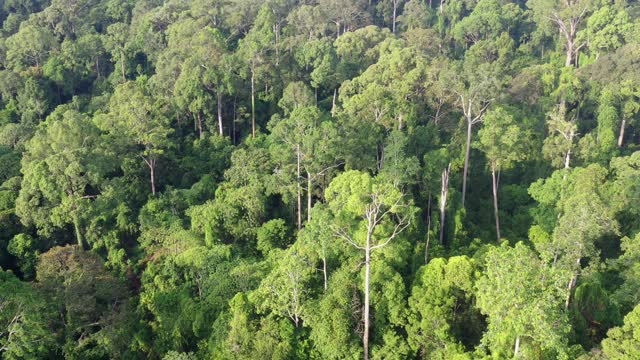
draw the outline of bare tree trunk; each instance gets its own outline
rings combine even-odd
[[[297,198],[297,225],[300,230],[302,226],[302,205],[301,182],[300,184],[301,179],[300,156],[300,146],[301,145],[297,144]]]
[[[125,62],[124,60],[125,58],[124,51],[121,51],[121,70],[123,81],[124,82],[126,82],[125,66]]]
[[[384,163],[384,145],[380,144],[379,146],[378,144],[378,153],[379,155],[378,160],[377,169],[379,172],[382,168]]]
[[[428,196],[427,218],[427,234],[425,248],[425,256],[424,258],[425,264],[428,263],[428,254],[430,242],[431,217],[431,201],[432,197],[430,192]]]
[[[393,0],[393,6],[392,25],[392,31],[395,35],[396,31],[396,20],[397,14],[398,0]]]
[[[323,256],[322,260],[323,262],[323,269],[324,287],[324,291],[326,292],[328,285],[327,266],[326,257]]]
[[[278,22],[276,21],[275,26],[274,24],[275,44],[274,43],[275,51],[275,58],[276,56],[275,62],[275,66],[276,68],[279,67],[279,29],[280,27]]]
[[[492,162],[491,168],[492,180],[493,203],[494,207],[494,212],[496,231],[497,240],[499,243],[501,239],[500,228],[499,218],[498,201],[498,181],[496,175],[496,169],[495,162]]]
[[[619,130],[618,144],[617,142],[618,147],[622,147],[624,138],[625,128],[626,124],[626,120],[624,117],[621,122],[620,131]]]
[[[252,114],[252,137],[255,138],[256,131],[255,110],[255,76],[254,71],[252,68],[251,81],[251,94]]]
[[[331,114],[332,117],[335,117],[336,108],[336,104],[337,90],[339,89],[335,88],[334,91],[332,103]]]
[[[237,111],[236,107],[237,103],[237,94],[234,98],[233,107],[233,111],[232,130],[232,144],[235,145],[236,145],[236,127]]]
[[[365,250],[365,279],[364,320],[364,333],[363,338],[364,356],[364,360],[369,360],[369,331],[370,323],[369,325],[370,305],[369,293],[370,291],[370,254],[371,250],[370,239],[370,233],[367,236],[367,244]]]
[[[199,137],[202,138],[203,134],[203,125],[202,112],[200,111],[198,111],[197,116],[197,123],[198,127]]]
[[[222,136],[224,135],[223,130],[222,110],[222,95],[220,90],[218,90],[217,95],[217,112],[219,131],[220,135]]]
[[[312,180],[311,176],[308,171],[307,173],[307,221],[308,223],[311,219],[312,199]]]
[[[449,179],[451,164],[450,162],[446,169],[442,171],[441,180],[441,185],[440,208],[440,229],[439,240],[441,245],[443,245],[445,224],[446,208],[447,197],[448,195]]]
[[[73,223],[77,241],[77,243],[83,250],[87,249],[84,242],[81,230],[80,222],[78,214],[74,214],[73,219]]]
[[[566,52],[565,67],[569,67],[573,65],[574,53],[574,44],[572,40],[567,40],[566,46],[567,46]]]
[[[567,169],[570,167],[571,151],[571,149],[568,149],[566,154],[565,157],[564,168]]]
[[[514,352],[514,357],[517,358],[518,356],[520,344],[520,336],[517,336],[515,343]]]
[[[565,309],[568,309],[571,299],[572,291],[575,286],[577,282],[578,272],[578,270],[576,270],[573,275],[568,284],[567,289],[568,292],[565,303]],[[578,267],[580,266],[580,262],[581,258],[577,258],[577,263]]]
[[[151,159],[149,160],[150,176],[151,186],[152,194],[154,195],[156,194],[155,179],[155,159]]]
[[[467,179],[468,169],[470,154],[471,141],[472,135],[472,127],[473,123],[471,119],[467,117],[467,134],[465,154],[463,172],[463,176],[462,199],[462,206],[465,206],[466,193],[467,187]]]

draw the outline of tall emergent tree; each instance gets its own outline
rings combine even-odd
[[[333,229],[336,235],[360,251],[364,252],[364,265],[365,269],[364,284],[364,312],[363,317],[364,325],[363,344],[365,360],[369,359],[370,305],[370,284],[372,255],[375,251],[388,245],[402,233],[411,223],[415,210],[409,198],[393,185],[372,177],[366,173],[353,170],[343,173],[335,178],[324,193],[335,219]]]
[[[498,202],[498,192],[500,171],[513,165],[514,162],[524,159],[527,155],[521,128],[516,125],[512,115],[505,108],[497,108],[486,112],[484,119],[484,126],[479,132],[479,142],[476,146],[484,152],[488,160],[492,178],[492,190],[495,222],[497,241],[501,239]]]
[[[149,170],[151,193],[156,195],[156,165],[159,158],[170,145],[168,137],[173,131],[170,125],[170,119],[166,113],[166,105],[152,96],[145,81],[138,80],[126,82],[117,86],[114,93],[109,102],[109,113],[99,116],[98,120],[99,126],[113,137],[115,142],[123,145],[125,149],[129,149],[143,160]]]
[[[486,254],[486,269],[483,276],[477,281],[477,304],[481,311],[488,316],[488,329],[482,341],[488,346],[494,356],[519,358],[522,351],[526,354],[522,358],[530,358],[538,347],[549,354],[560,356],[566,352],[566,334],[568,330],[566,315],[562,311],[562,288],[550,268],[543,263],[532,250],[521,242],[512,248],[505,243],[501,247],[493,248]]]
[[[93,199],[100,195],[100,188],[105,175],[115,164],[101,145],[100,132],[96,125],[85,115],[73,110],[62,110],[63,114],[53,113],[29,142],[28,150],[23,159],[23,180],[19,196],[16,203],[16,211],[25,225],[34,224],[42,234],[50,234],[53,226],[60,227],[69,223],[73,224],[78,245],[85,247],[82,224],[87,215],[87,208]]]

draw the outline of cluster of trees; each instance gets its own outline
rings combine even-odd
[[[4,359],[358,359],[640,359],[640,61],[640,6],[635,2],[604,0],[368,0],[5,0],[0,9],[0,357]]]

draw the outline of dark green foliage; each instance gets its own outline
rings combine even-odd
[[[5,359],[429,359],[637,359],[640,279],[640,10],[635,1],[478,0],[180,0],[6,0],[0,6],[0,358]]]

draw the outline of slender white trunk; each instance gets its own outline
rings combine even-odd
[[[619,130],[618,144],[617,142],[618,147],[622,147],[624,138],[625,128],[626,124],[626,120],[624,117],[621,122],[620,131]]]
[[[571,148],[569,148],[566,153],[565,157],[564,168],[567,169],[570,167],[571,152]]]
[[[311,219],[312,199],[312,180],[311,176],[308,171],[307,173],[307,221],[308,223]]]
[[[370,257],[371,249],[370,239],[371,235],[369,233],[367,236],[367,244],[365,250],[365,280],[364,319],[364,333],[363,338],[364,356],[364,360],[369,360],[369,327],[370,301],[369,297],[370,281]]]
[[[255,109],[255,76],[254,71],[252,68],[251,79],[251,96],[252,116],[252,137],[255,138],[256,130]]]
[[[568,40],[566,45],[567,47],[566,53],[565,66],[568,67],[572,66],[574,57],[574,44],[572,40]]]
[[[425,264],[428,263],[428,254],[430,242],[431,217],[431,193],[429,193],[428,197],[427,218],[427,232],[426,237],[425,252],[425,256],[424,258]]]
[[[473,123],[471,118],[467,118],[467,134],[465,154],[463,172],[463,176],[462,199],[462,206],[465,206],[466,193],[467,187],[467,178],[469,162],[472,133],[472,129]]]
[[[518,356],[520,344],[520,336],[517,336],[515,343],[514,352],[514,357],[517,358]]]
[[[81,249],[85,250],[87,249],[84,242],[81,230],[80,221],[78,214],[74,214],[73,219],[73,223],[76,236],[77,242]]]
[[[124,51],[121,51],[121,70],[123,81],[124,82],[126,82],[125,65],[125,56]]]
[[[567,295],[565,303],[565,309],[569,309],[568,308],[570,304],[572,291],[575,286],[577,282],[578,272],[578,270],[576,270],[573,275],[568,284],[567,289]],[[576,262],[579,269],[580,265],[580,262],[581,258],[578,258]]]
[[[335,117],[336,108],[336,104],[337,90],[339,89],[335,88],[334,91],[332,103],[331,114],[332,117]]]
[[[328,284],[327,268],[327,264],[326,257],[324,257],[322,258],[323,264],[323,269],[324,287],[324,291],[326,292]]]
[[[218,122],[219,132],[222,137],[224,135],[223,130],[222,110],[222,96],[220,90],[218,90],[217,97],[217,112]]]
[[[154,195],[156,194],[155,177],[155,159],[150,159],[148,165],[149,165],[150,173],[150,178],[152,194]]]
[[[392,25],[392,32],[395,33],[396,31],[396,22],[397,12],[398,0],[394,0],[393,2],[393,6]]]
[[[439,240],[441,245],[443,245],[444,233],[445,226],[446,206],[447,198],[448,194],[449,178],[451,163],[449,163],[446,169],[442,171],[441,180],[441,185],[440,208],[440,231]]]
[[[495,162],[492,162],[492,166],[491,170],[492,176],[492,184],[493,200],[494,212],[496,231],[497,240],[499,243],[501,239],[500,228],[499,216],[498,201],[498,181],[496,175],[496,169]]]
[[[198,111],[197,116],[197,122],[199,137],[202,138],[203,134],[203,125],[202,112],[200,111]]]
[[[300,146],[301,145],[297,144],[297,225],[300,230],[302,226],[302,195],[301,182],[300,184],[301,179],[300,154]]]

